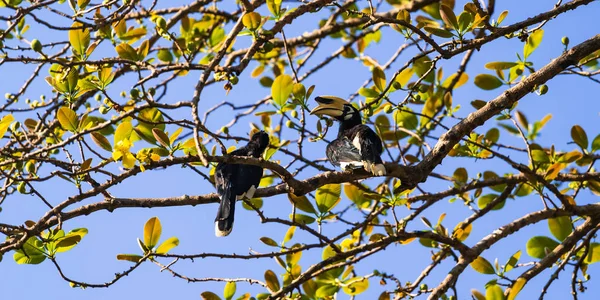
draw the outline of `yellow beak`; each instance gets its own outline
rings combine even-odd
[[[333,96],[319,96],[314,99],[319,105],[313,109],[310,113],[311,114],[320,116],[325,115],[334,117],[338,117],[342,115],[344,111],[344,105],[348,104],[350,103],[341,98]]]

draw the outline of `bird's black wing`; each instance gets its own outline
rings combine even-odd
[[[326,154],[329,160],[332,164],[336,166],[340,166],[340,163],[361,162],[361,156],[359,151],[352,143],[347,137],[343,136],[328,144],[326,150]]]
[[[379,164],[383,162],[380,157],[383,151],[382,141],[378,135],[369,127],[365,125],[360,125],[353,128],[352,129],[349,137],[353,142],[357,137],[360,144],[360,152],[362,160],[367,161]]]

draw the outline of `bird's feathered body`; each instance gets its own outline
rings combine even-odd
[[[383,147],[380,137],[368,126],[363,124],[359,112],[349,103],[339,98],[331,96],[324,96],[315,98],[320,105],[310,113],[316,114],[332,116],[340,122],[340,127],[338,133],[338,137],[327,146],[326,154],[330,162],[335,166],[339,166],[343,169],[350,169],[363,168],[369,172],[379,176],[385,175],[386,171],[380,156],[383,151]]]
[[[216,236],[227,236],[231,231],[233,226],[236,201],[245,198],[251,199],[255,191],[258,187],[263,174],[263,167],[244,164],[237,164],[219,163],[216,168],[215,173],[215,185],[220,198],[220,202],[218,212],[215,221],[215,232]],[[229,153],[230,155],[241,156],[246,156],[258,158],[261,157],[269,142],[269,137],[265,132],[261,131],[253,135],[250,142],[245,146]]]

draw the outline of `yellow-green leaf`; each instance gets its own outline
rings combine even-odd
[[[522,252],[520,251],[522,250],[518,250],[517,252],[510,257],[505,266],[504,271],[505,273],[511,270],[516,266],[518,261],[520,258]]]
[[[453,35],[450,31],[443,29],[435,27],[430,26],[426,26],[425,25],[424,30],[434,35],[445,38],[449,38],[453,37]]]
[[[486,294],[485,299],[488,300],[505,300],[504,292],[500,286],[496,284],[491,284],[486,287]]]
[[[150,249],[157,245],[161,235],[162,231],[162,227],[160,221],[157,217],[151,217],[146,223],[144,227],[144,244]]]
[[[176,237],[172,237],[162,242],[159,246],[156,251],[156,253],[161,254],[165,254],[169,251],[175,247],[179,245],[179,239]]]
[[[445,23],[449,26],[455,29],[459,29],[457,18],[453,11],[453,9],[448,6],[444,4],[440,5],[440,15]]]
[[[139,255],[135,254],[118,254],[117,257],[118,260],[123,260],[132,262],[136,263],[140,261],[143,257]]]
[[[245,14],[242,19],[243,25],[247,28],[252,31],[258,29],[261,23],[261,16],[259,13],[255,12],[248,12],[250,13]]]
[[[201,292],[201,296],[202,300],[221,300],[221,298],[212,292],[206,291],[202,293]]]
[[[296,206],[296,208],[308,213],[316,213],[316,211],[314,207],[310,202],[306,196],[296,196],[292,193],[288,193],[288,198],[290,202]]]
[[[279,291],[280,288],[280,284],[278,279],[275,273],[271,270],[267,270],[264,275],[265,280],[268,288],[273,292]]]
[[[379,91],[379,92],[383,92],[386,86],[387,85],[386,76],[382,69],[377,66],[373,68],[372,74],[372,78],[375,85]]]
[[[0,139],[2,138],[7,131],[10,125],[14,120],[14,118],[11,113],[3,117],[2,118],[0,121]]]
[[[122,43],[118,45],[117,45],[115,49],[118,54],[120,58],[128,60],[136,61],[138,60],[138,56],[137,52],[133,47],[126,43]]]
[[[64,106],[59,108],[57,114],[57,118],[59,122],[64,129],[73,132],[77,131],[76,130],[78,125],[78,121],[77,114],[71,109],[68,107]]]
[[[571,220],[569,216],[561,216],[557,217],[548,219],[548,225],[550,230],[554,237],[556,237],[559,241],[563,241],[566,237],[570,235],[572,231],[572,224]]]
[[[518,65],[517,63],[513,62],[490,62],[485,65],[485,68],[492,70],[504,70],[509,69],[513,67]]]
[[[272,238],[266,237],[261,237],[260,240],[265,244],[269,246],[278,247],[280,247],[279,246],[276,241],[275,242]]]
[[[317,207],[320,212],[324,213],[330,211],[338,203],[340,199],[341,189],[341,184],[327,184],[317,189],[316,193],[316,197]]]
[[[118,126],[115,131],[114,136],[114,141],[115,145],[120,141],[124,140],[125,139],[129,139],[133,130],[132,124],[128,121],[125,121],[118,125]]]
[[[157,128],[153,128],[152,131],[152,133],[155,138],[163,147],[168,148],[170,147],[170,141],[168,136],[161,130]]]
[[[227,282],[224,289],[224,296],[226,300],[228,300],[232,299],[236,291],[236,283],[234,282]]]
[[[287,101],[287,100],[293,89],[293,85],[294,85],[292,77],[286,74],[282,74],[277,77],[274,81],[271,87],[271,92],[273,100],[276,103],[278,107],[283,107]]]
[[[514,300],[518,294],[522,289],[526,283],[528,281],[524,278],[520,278],[522,277],[518,278],[512,286],[508,296],[507,300]]]
[[[85,54],[88,47],[90,43],[90,32],[88,28],[82,29],[83,24],[76,22],[73,23],[69,32],[69,41],[73,51],[75,54],[81,57]],[[78,27],[78,29],[73,29]]]
[[[484,274],[495,274],[495,271],[491,263],[483,257],[479,256],[470,264],[471,267],[478,272]]]
[[[369,286],[369,281],[367,278],[361,277],[355,277],[349,279],[345,281],[343,286],[343,291],[347,294],[352,296],[360,294],[367,290]]]
[[[493,90],[503,85],[502,81],[495,76],[488,74],[480,74],[475,77],[474,82],[476,86],[482,89],[487,90]]]
[[[577,125],[576,125],[572,127],[571,132],[571,136],[574,142],[583,149],[587,149],[588,145],[589,144],[587,135],[585,131],[581,126]]]
[[[544,33],[543,29],[539,29],[534,32],[530,34],[525,45],[524,46],[524,58],[527,59],[530,54],[538,47],[542,40]]]
[[[558,242],[548,237],[544,236],[535,236],[528,240],[526,247],[527,253],[530,257],[541,259],[545,257],[547,253],[551,251],[560,244]]]

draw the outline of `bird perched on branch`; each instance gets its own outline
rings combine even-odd
[[[345,170],[348,169],[363,168],[367,171],[377,176],[382,176],[386,174],[386,170],[380,157],[383,151],[383,147],[382,142],[378,135],[369,127],[363,124],[359,111],[348,102],[338,97],[332,96],[321,96],[314,98],[319,105],[309,113],[320,116],[325,115],[332,117],[340,122],[339,130],[337,138],[330,143],[326,149],[326,154],[329,160],[333,165],[338,166]]]
[[[244,164],[237,164],[219,163],[216,168],[215,173],[215,183],[220,199],[220,203],[215,222],[215,233],[217,237],[225,236],[229,235],[232,230],[234,219],[234,214],[236,201],[245,198],[252,199],[255,191],[259,184],[263,175],[263,167]],[[253,158],[260,158],[269,144],[269,136],[265,131],[260,131],[253,134],[247,145],[233,151],[228,155],[255,157]]]

